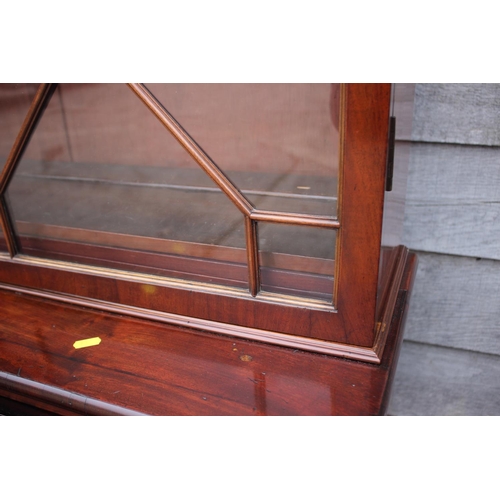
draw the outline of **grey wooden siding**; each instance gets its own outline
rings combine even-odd
[[[405,341],[402,349],[390,404],[389,414],[396,415],[500,415],[500,364],[497,356],[436,346]]]
[[[422,142],[435,142],[500,146],[500,128],[498,122],[500,111],[500,84],[417,84],[415,91],[415,109],[412,132],[412,140]]]
[[[500,415],[500,154],[500,84],[416,84],[415,103],[403,235],[403,243],[417,251],[420,260],[399,363],[388,413],[394,415]]]
[[[403,238],[408,246],[412,249],[439,253],[496,259],[500,260],[500,147],[471,146],[416,143],[411,146]]]
[[[497,261],[426,253],[419,252],[419,265],[406,326],[405,339],[430,344],[452,347],[479,352],[500,355],[499,301],[500,297],[500,266]]]

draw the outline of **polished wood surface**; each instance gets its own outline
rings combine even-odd
[[[381,252],[381,231],[385,190],[385,177],[389,123],[391,84],[382,84],[373,86],[369,84],[345,85],[345,110],[342,114],[344,120],[341,161],[339,180],[339,219],[341,227],[338,231],[336,259],[335,288],[335,305],[340,314],[338,316],[340,331],[346,341],[360,346],[373,346],[377,333],[374,323],[378,283],[378,270]]]
[[[413,253],[408,259],[381,363],[377,365],[232,338],[83,308],[0,290],[2,317],[0,332],[0,396],[33,406],[39,406],[46,412],[65,414],[130,414],[143,413],[157,415],[367,415],[384,413],[387,405],[403,332],[403,326],[416,263]],[[77,350],[73,348],[74,341],[97,336],[102,339],[100,345]]]

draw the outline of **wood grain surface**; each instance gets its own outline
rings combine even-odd
[[[448,145],[413,144],[411,148],[410,165],[408,182],[403,243],[413,249],[448,254],[500,259],[500,163],[500,148]]]
[[[405,341],[402,348],[398,369],[394,382],[392,396],[387,414],[392,415],[500,415],[500,360],[498,356]]]
[[[498,125],[498,118],[500,110],[500,84],[468,84],[434,83],[432,84],[417,84],[415,92],[415,110],[412,134],[413,141],[500,146],[500,129]]]
[[[376,365],[231,338],[82,308],[0,290],[3,322],[0,326],[0,372],[52,387],[49,394],[63,390],[61,401],[50,400],[44,411],[85,413],[84,400],[72,397],[70,393],[135,412],[164,415],[357,415],[384,413],[388,401],[390,386],[395,372],[415,262],[411,257],[407,267],[381,364]],[[77,350],[73,347],[74,341],[100,336],[101,344]],[[8,396],[16,400],[20,390],[13,388]],[[80,406],[72,408],[67,401],[77,401]],[[40,390],[35,400],[41,400]],[[1,396],[6,397],[4,385]]]
[[[500,342],[499,312],[500,254],[499,196],[500,190],[500,131],[499,126],[500,84],[416,84],[415,103],[403,243],[419,251],[419,265],[408,320],[401,362],[394,388],[392,404],[389,413],[401,415],[499,414],[498,381]]]
[[[480,352],[500,355],[500,325],[498,319],[500,308],[500,267],[496,261],[424,253],[419,252],[419,264],[407,326],[405,338],[423,343],[435,344]]]

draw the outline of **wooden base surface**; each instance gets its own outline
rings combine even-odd
[[[376,415],[385,413],[390,395],[390,389],[397,363],[409,297],[416,268],[416,255],[410,254],[397,301],[381,363],[377,365],[232,338],[78,307],[7,291],[0,291],[1,314],[0,337],[0,414],[17,414],[172,415]],[[79,349],[73,347],[74,341],[100,336],[100,345]]]

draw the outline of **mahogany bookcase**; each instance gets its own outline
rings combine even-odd
[[[394,141],[411,126],[412,89],[388,84],[185,84],[3,85],[0,89],[0,153],[5,159],[0,178],[0,287],[2,319],[0,330],[0,407],[5,414],[157,414],[162,415],[383,414],[387,409],[417,258],[400,244],[408,157],[407,143]],[[74,342],[97,337],[99,343],[79,350]]]

